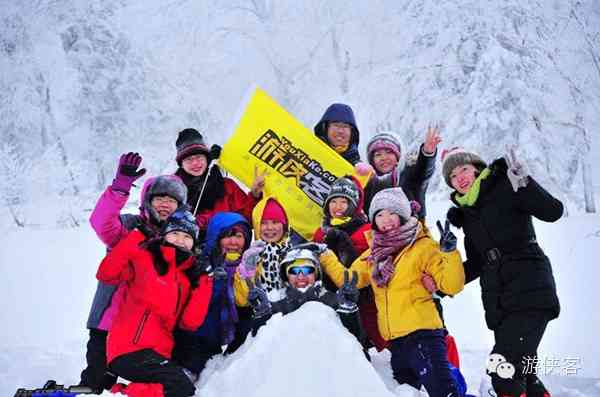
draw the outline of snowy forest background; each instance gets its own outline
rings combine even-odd
[[[381,128],[396,130],[413,149],[421,142],[429,122],[443,124],[443,148],[459,145],[476,150],[487,160],[503,154],[507,145],[516,146],[539,181],[568,203],[569,212],[596,212],[600,170],[600,2],[593,0],[486,1],[380,0],[357,2],[321,0],[295,1],[248,0],[224,1],[167,0],[128,1],[122,0],[0,0],[0,222],[9,227],[83,225],[99,193],[112,181],[118,156],[125,151],[140,151],[150,175],[174,170],[175,134],[187,126],[201,130],[212,144],[226,142],[231,122],[247,88],[255,82],[311,129],[329,103],[339,100],[353,105],[362,134],[361,153],[371,135]],[[447,200],[448,189],[437,176],[430,187],[432,199]]]

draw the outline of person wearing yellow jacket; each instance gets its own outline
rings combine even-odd
[[[464,288],[465,276],[460,254],[456,249],[456,238],[450,230],[448,221],[444,228],[438,223],[441,234],[440,243],[435,242],[423,228],[415,215],[419,207],[409,202],[402,188],[389,188],[381,191],[374,196],[369,212],[372,228],[368,249],[354,261],[349,270],[358,272],[358,289],[370,284],[373,289],[378,313],[378,326],[381,334],[389,343],[388,347],[391,352],[391,363],[395,379],[400,383],[407,383],[418,389],[423,385],[431,397],[461,396],[465,391],[459,389],[448,364],[445,338],[446,333],[430,292],[421,284],[422,273],[428,273],[435,281],[439,290],[449,295],[455,295]],[[338,287],[342,287],[345,268],[338,260],[333,252],[323,248],[320,258],[321,266]]]

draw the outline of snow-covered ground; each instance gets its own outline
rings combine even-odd
[[[104,253],[102,245],[87,224],[78,228],[57,230],[3,230],[3,247],[0,253],[0,289],[4,298],[0,315],[0,396],[11,396],[18,387],[40,387],[48,378],[67,384],[77,383],[83,367],[86,337],[85,323],[95,287],[95,270]],[[342,328],[333,311],[314,303],[285,318],[277,316],[233,356],[213,360],[199,382],[199,396],[257,396],[294,395],[327,396],[344,395],[413,396],[413,390],[398,384],[392,379],[388,353],[374,354],[372,366],[365,361],[359,348]],[[595,291],[600,272],[597,266],[600,242],[600,217],[587,215],[567,217],[554,224],[537,223],[538,239],[552,261],[562,307],[561,317],[550,324],[539,351],[540,357],[548,360],[545,369],[549,374],[542,377],[556,397],[600,396],[600,349],[595,331],[600,324]],[[445,299],[446,321],[459,346],[463,369],[471,394],[478,394],[483,375],[483,363],[493,342],[492,336],[483,323],[479,286],[475,282],[453,299]],[[429,203],[429,223],[442,218],[448,203]],[[576,362],[577,374],[565,375],[569,358]]]

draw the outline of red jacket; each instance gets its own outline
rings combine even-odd
[[[197,222],[200,228],[206,230],[211,217],[218,212],[236,212],[242,215],[248,220],[252,220],[252,211],[261,198],[256,199],[250,192],[246,193],[230,178],[224,178],[225,194],[223,198],[217,201],[212,209],[208,209],[200,210],[196,215]]]
[[[147,250],[139,247],[139,243],[146,237],[138,230],[134,230],[113,249],[103,260],[97,273],[97,279],[110,284],[127,283],[127,295],[118,311],[108,335],[107,348],[107,356],[108,362],[121,355],[148,348],[167,358],[171,357],[173,346],[173,329],[178,322],[181,328],[193,331],[204,322],[212,292],[212,279],[206,275],[200,276],[198,288],[192,290],[184,270],[190,267],[194,258],[190,258],[176,267],[174,248],[165,246],[161,248],[164,257],[169,266],[166,275],[160,276],[155,270],[151,253]]]

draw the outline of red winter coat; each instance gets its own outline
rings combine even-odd
[[[356,251],[357,255],[361,254],[369,248],[368,241],[367,243],[366,233],[371,230],[371,224],[367,223],[361,226],[354,231],[350,236],[353,246]],[[325,234],[322,227],[321,227],[314,232],[313,241],[321,243],[324,242]]]
[[[166,275],[160,276],[154,269],[152,253],[138,246],[146,237],[138,230],[134,230],[111,251],[102,262],[97,273],[97,279],[109,284],[127,283],[127,295],[119,309],[109,332],[107,343],[107,358],[109,363],[115,358],[124,354],[149,348],[169,359],[174,345],[173,330],[177,322],[181,328],[192,331],[198,328],[204,321],[212,292],[212,279],[206,275],[201,276],[198,287],[192,291],[184,270],[190,267],[194,258],[189,258],[177,267],[175,260],[175,248],[164,246],[160,248],[169,267]]]
[[[208,226],[210,219],[214,215],[219,212],[236,212],[242,215],[248,220],[252,220],[252,212],[255,206],[260,200],[263,197],[256,199],[250,192],[246,193],[230,178],[224,178],[225,194],[223,198],[217,201],[212,209],[206,209],[198,211],[196,215],[197,222],[200,228],[205,230]]]

